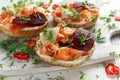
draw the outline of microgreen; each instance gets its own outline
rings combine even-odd
[[[85,75],[83,72],[80,72],[80,79],[78,80],[85,80],[85,77],[84,79]]]
[[[4,80],[4,76],[0,75],[0,80]]]
[[[85,36],[81,36],[80,38],[79,36],[79,41],[81,45],[84,45],[84,43],[86,39],[86,37]]]
[[[35,57],[33,64],[37,64],[35,65],[40,64],[41,60],[40,62],[40,59],[36,59]]]

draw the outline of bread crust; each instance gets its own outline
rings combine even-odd
[[[53,60],[50,60],[54,58],[47,56],[43,54],[44,55],[41,55],[39,49],[36,49],[37,56],[38,55],[39,55],[41,59],[42,60],[47,63],[55,66],[59,66],[68,67],[72,67],[80,65],[84,63],[89,60],[95,48],[95,43],[94,46],[88,51],[88,55],[80,57],[79,59],[72,61],[63,61],[57,60],[51,61]]]
[[[67,21],[61,20],[58,18],[54,16],[54,22],[58,23],[62,22],[60,23],[66,23],[70,25],[70,27],[81,28],[88,28],[93,26],[96,22],[98,18],[97,16],[95,20],[88,21],[84,24],[77,24],[73,22],[69,22]]]
[[[81,21],[82,21],[84,20],[79,21],[74,21],[68,20],[64,20],[61,18],[56,16],[55,12],[55,10],[52,14],[54,18],[54,22],[57,23],[65,23],[69,24],[70,27],[81,28],[88,28],[93,26],[96,22],[99,16],[99,12],[98,12],[95,14],[92,15],[96,18],[93,20],[88,20],[90,19],[86,20],[85,21],[85,22],[80,24]],[[78,25],[78,23],[79,23],[79,24]]]
[[[44,31],[42,30],[48,26],[48,22],[46,21],[47,22],[43,25],[39,26],[39,28],[38,29],[34,29],[28,30],[21,29],[17,31],[12,31],[8,29],[1,27],[1,31],[6,34],[10,36],[17,37],[33,37],[38,36],[41,31]]]

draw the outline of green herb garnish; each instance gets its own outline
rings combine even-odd
[[[114,22],[113,24],[109,25],[111,24],[107,25],[108,30],[109,29],[110,30],[116,27]]]
[[[10,2],[13,2],[13,0],[10,0]]]
[[[51,29],[49,32],[48,40],[52,43],[54,43],[53,35],[53,31]]]
[[[89,19],[93,21],[97,20],[96,19],[96,17],[95,16],[91,16]]]
[[[0,68],[3,68],[3,66],[4,65],[0,64]]]
[[[41,60],[40,62],[40,59],[34,59],[34,60],[33,64],[37,64],[35,65],[40,64]]]
[[[81,45],[85,45],[85,43],[84,43],[86,39],[86,37],[85,36],[81,36],[80,38],[79,36],[79,40]]]
[[[85,80],[84,75],[84,73],[82,72],[80,72],[81,76],[80,74],[80,79],[78,80]]]
[[[4,80],[4,76],[0,75],[0,80]]]
[[[101,17],[100,19],[105,21],[106,23],[110,23],[111,22],[111,18],[107,17]]]
[[[47,30],[46,28],[43,32],[44,37],[49,41],[49,42],[54,43],[53,32],[51,29]]]
[[[96,78],[100,78],[99,77],[96,73]]]
[[[97,43],[104,43],[105,41],[105,37],[102,37],[101,29],[99,28],[97,32],[98,32],[96,40]]]
[[[66,4],[62,4],[62,6],[63,8],[67,8]]]
[[[54,0],[49,0],[50,5],[53,1]]]
[[[10,64],[11,67],[14,63],[14,60],[12,60]]]
[[[82,5],[86,8],[88,9],[90,7],[86,4],[88,4],[87,0],[86,0],[82,2]]]
[[[51,61],[53,62],[57,61],[53,58],[51,58]]]
[[[2,11],[6,11],[8,9],[6,7],[2,7]]]
[[[112,52],[110,52],[109,55],[112,56],[116,55],[116,52],[114,51]]]
[[[22,68],[26,67],[27,65],[28,64],[23,64]]]
[[[114,17],[116,13],[116,11],[110,11],[109,15],[110,17]]]
[[[22,16],[19,16],[20,21],[21,20],[22,20],[26,19]]]
[[[80,13],[78,12],[76,11],[78,10],[72,9],[70,7],[69,11],[73,13],[73,15],[68,15],[71,17],[75,19],[79,18],[80,17]]]
[[[41,6],[45,3],[43,2],[37,2],[37,4],[36,2],[37,6]]]
[[[35,51],[29,47],[27,45],[27,41],[29,40],[24,40],[20,41],[16,38],[10,37],[9,38],[0,42],[0,47],[2,48],[8,52],[7,57],[8,57],[12,58],[9,56],[11,53],[20,52],[24,52],[28,53],[32,55],[35,55]]]

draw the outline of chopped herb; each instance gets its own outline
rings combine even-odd
[[[46,36],[48,31],[49,30],[45,29],[43,31],[43,35]]]
[[[95,33],[96,31],[95,27],[92,32]]]
[[[96,40],[97,43],[104,43],[105,41],[105,37],[102,37],[101,28],[99,28],[97,32],[98,32],[98,34]]]
[[[105,68],[106,64],[105,62],[104,62],[101,63]]]
[[[110,11],[109,15],[110,17],[114,17],[116,13],[116,11]]]
[[[108,23],[111,22],[111,18],[106,18],[106,22]]]
[[[96,78],[100,78],[99,77],[96,73]]]
[[[13,0],[10,0],[10,2],[13,2]]]
[[[23,64],[22,68],[25,68],[27,65],[28,64]]]
[[[105,41],[105,37],[101,37],[97,36],[96,42],[99,43],[104,43]]]
[[[71,43],[70,46],[74,46],[74,43]]]
[[[14,60],[12,60],[10,64],[10,66],[13,66],[14,62]]]
[[[41,60],[40,62],[40,59],[34,59],[34,60],[33,64],[37,64],[35,65],[40,64]]]
[[[101,17],[100,19],[105,21],[106,23],[110,23],[111,22],[111,18],[107,17]]]
[[[9,37],[9,38],[0,42],[0,47],[7,51],[8,52],[7,57],[9,57],[11,60],[12,56],[11,58],[11,53],[20,52],[24,52],[28,53],[32,55],[35,55],[35,51],[28,47],[27,44],[27,39],[26,41],[24,40],[20,42],[17,38]]]
[[[62,4],[62,6],[63,8],[67,8],[66,4]]]
[[[4,78],[1,74],[0,76],[0,80],[4,80]]]
[[[74,9],[71,9],[70,7],[69,11],[73,13],[73,15],[69,15],[69,17],[71,17],[75,19],[79,18],[80,15],[81,14]]]
[[[0,68],[3,68],[3,66],[4,65],[0,64]]]
[[[119,54],[116,56],[120,58],[120,54]]]
[[[60,27],[63,28],[68,26],[70,25],[66,23],[62,23]]]
[[[116,55],[116,52],[114,51],[112,52],[110,52],[109,55],[112,56]]]
[[[89,8],[87,0],[86,0],[82,2],[82,4],[84,7],[85,8],[89,9],[87,8]]]
[[[30,4],[34,4],[35,3],[31,0],[30,0]]]
[[[50,5],[53,1],[54,0],[49,0]]]
[[[92,16],[91,15],[90,20],[95,21],[96,19],[96,17],[95,16]]]
[[[2,11],[6,11],[7,10],[6,7],[2,7]]]
[[[79,40],[81,45],[85,45],[85,43],[84,43],[86,39],[86,37],[85,36],[81,36],[80,38],[79,36]]]
[[[25,18],[22,16],[19,17],[20,20],[24,20]]]
[[[17,4],[14,3],[13,6],[15,8],[17,8]]]
[[[53,35],[53,31],[51,30],[50,29],[49,34],[47,39],[52,43],[54,43]]]
[[[45,13],[50,13],[50,10],[46,10]]]
[[[36,3],[38,7],[43,5],[45,3],[43,2],[38,2]]]
[[[53,58],[51,58],[51,61],[53,62],[57,61]]]
[[[106,26],[108,27],[107,28],[110,30],[116,27],[114,22],[111,26],[110,24]]]
[[[84,75],[84,73],[82,72],[80,72],[81,76],[80,74],[80,79],[78,80],[85,80]]]
[[[27,20],[30,21],[32,19],[29,17],[27,17]]]

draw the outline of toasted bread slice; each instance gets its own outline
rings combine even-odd
[[[79,57],[78,59],[71,61],[55,60],[53,57],[47,56],[45,55],[40,53],[40,49],[36,49],[37,56],[38,55],[39,55],[41,59],[42,60],[47,63],[57,66],[70,67],[72,67],[80,65],[84,63],[89,60],[95,48],[95,44],[88,52],[88,55]]]
[[[38,36],[41,31],[48,26],[48,22],[46,20],[46,23],[44,25],[32,27],[31,28],[27,27],[29,28],[25,27],[27,28],[23,28],[19,30],[15,31],[11,31],[11,30],[6,27],[8,26],[2,25],[0,25],[1,26],[2,26],[1,29],[2,32],[8,35],[16,37],[33,37]]]
[[[48,29],[44,32],[40,33],[40,40],[37,41],[37,45],[36,50],[37,56],[38,54],[40,58],[45,62],[56,66],[71,67],[75,66],[80,65],[90,59],[90,57],[92,54],[95,48],[94,35],[92,34],[88,34],[90,33],[86,30],[81,28],[74,30],[73,28],[69,28],[67,29],[67,27],[64,27],[64,30],[66,30],[70,29],[74,31],[72,32],[71,30],[71,35],[73,34],[78,36],[78,38],[71,38],[71,40],[66,39],[66,41],[64,40],[60,40],[64,42],[64,43],[68,43],[68,41],[70,45],[67,45],[62,46],[59,44],[63,44],[56,41],[61,38],[59,38],[58,35],[58,33],[59,35],[62,27],[60,28],[61,27],[56,27],[54,28]],[[79,40],[76,39],[80,38],[81,34],[85,34],[83,35],[86,36],[87,41],[86,39],[85,44],[88,46],[84,46],[76,45],[76,43],[79,44]],[[51,36],[52,37],[51,39],[55,42],[51,42],[50,39],[47,38]],[[53,36],[49,35],[49,31],[50,32],[52,31]],[[86,47],[90,46],[88,45],[92,45],[91,47],[87,48]],[[92,41],[92,44],[88,44],[90,43],[89,42],[91,43],[90,40]],[[71,44],[75,45],[70,47]],[[76,46],[80,46],[78,47],[76,49]],[[77,49],[79,48],[81,47],[82,48],[81,49]],[[83,50],[82,47],[84,48]]]
[[[88,28],[94,25],[96,22],[99,16],[99,10],[96,8],[92,8],[86,9],[88,8],[79,11],[78,9],[74,8],[64,8],[60,6],[58,7],[54,10],[52,14],[53,14],[54,20],[54,22],[59,23],[64,23],[68,24],[72,27],[78,28],[82,27],[80,28]]]

